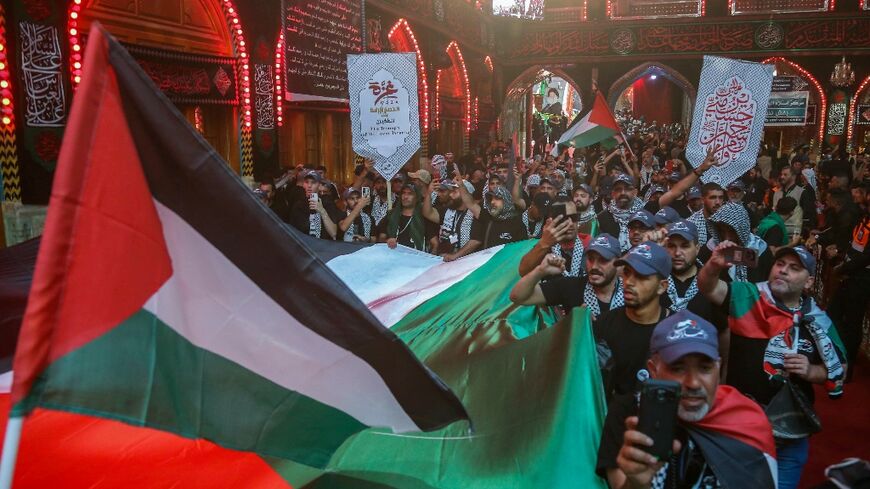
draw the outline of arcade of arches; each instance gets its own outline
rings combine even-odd
[[[458,2],[439,14],[420,10],[394,0],[376,0],[366,4],[359,35],[368,52],[414,52],[418,60],[418,90],[422,147],[409,164],[418,166],[433,154],[451,152],[462,155],[480,151],[494,141],[512,139],[522,155],[541,154],[559,133],[587,108],[595,93],[600,91],[621,123],[690,127],[703,54],[718,54],[775,64],[778,76],[793,79],[808,92],[805,123],[767,126],[764,137],[765,145],[784,153],[808,144],[816,154],[828,145],[864,148],[869,135],[870,91],[862,45],[847,46],[855,56],[845,52],[836,36],[802,52],[802,40],[795,39],[787,52],[755,45],[731,55],[725,39],[706,51],[687,45],[657,54],[636,36],[645,29],[670,30],[669,13],[634,15],[648,7],[620,5],[605,11],[591,4],[579,10],[557,1],[544,8],[542,21],[515,20],[493,15],[487,2]],[[92,24],[97,20],[128,47],[190,122],[240,175],[257,180],[301,164],[326,167],[328,175],[339,182],[352,179],[359,158],[353,152],[349,115],[346,102],[295,97],[284,85],[282,54],[292,53],[294,48],[283,43],[282,2],[241,0],[90,0],[20,1],[4,13],[12,27],[6,41],[15,40],[18,25],[27,22],[72,35],[59,35],[65,112],[72,98],[81,52]],[[7,125],[15,132],[16,158],[6,164],[19,175],[17,184],[8,185],[7,197],[35,203],[46,202],[56,155],[45,148],[63,134],[63,122],[44,129],[18,122]],[[710,1],[705,10],[674,13],[676,22],[710,27],[735,26],[762,13],[731,12]],[[574,27],[581,32],[603,20],[612,42],[608,48],[590,57],[587,47],[555,41]],[[261,66],[271,70],[273,101],[267,112],[258,109],[252,87]],[[832,69],[843,54],[847,54],[858,80],[843,90],[828,83]],[[855,8],[839,2],[823,15],[832,28],[854,16]],[[773,24],[764,34],[774,35],[813,14],[781,12],[785,23]],[[25,104],[20,85],[13,83],[12,110],[20,111]],[[845,116],[837,116],[831,129],[827,112],[846,106]],[[554,97],[561,106],[562,114],[546,114]],[[619,25],[624,16],[641,30],[624,30]],[[189,84],[202,79],[212,87],[198,91]]]

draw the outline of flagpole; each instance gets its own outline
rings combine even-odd
[[[2,458],[0,458],[0,489],[11,489],[23,425],[24,417],[11,417],[8,419],[2,453]]]

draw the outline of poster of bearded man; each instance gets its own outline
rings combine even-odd
[[[687,159],[696,169],[704,160],[711,148],[720,163],[706,171],[702,178],[704,183],[713,182],[725,187],[755,166],[764,126],[773,79],[774,66],[740,60],[711,56],[705,56],[695,105],[691,130],[686,150]]]

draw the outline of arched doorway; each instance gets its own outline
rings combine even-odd
[[[428,151],[428,140],[430,124],[429,89],[428,78],[425,61],[416,37],[411,27],[406,19],[402,18],[395,23],[389,32],[388,37],[393,52],[415,52],[417,61],[418,83],[418,100],[421,135],[421,147],[424,157]]]
[[[685,128],[689,127],[697,90],[681,73],[663,63],[645,63],[636,67],[615,81],[608,92],[608,103],[614,113],[622,120],[631,119],[640,120],[648,124],[680,124]]]
[[[471,125],[472,108],[471,91],[467,68],[460,47],[456,41],[451,41],[447,47],[446,51],[451,61],[450,68],[437,70],[436,78],[436,98],[434,136],[435,143],[434,151],[438,153],[453,152],[459,156],[468,150],[469,136]]]
[[[133,55],[153,78],[158,71],[169,80],[197,79],[197,86],[209,85],[210,94],[192,93],[187,97],[182,94],[170,97],[188,120],[237,172],[241,171],[239,140],[240,123],[237,93],[242,92],[233,85],[234,65],[237,59],[232,36],[227,24],[227,19],[218,0],[164,0],[157,2],[146,0],[84,0],[79,11],[71,11],[69,23],[75,22],[80,37],[85,38],[93,22],[98,21],[114,36],[130,48]],[[200,69],[200,65],[221,64],[222,59],[225,64],[215,69]],[[219,77],[218,69],[223,70],[224,77]],[[238,62],[247,65],[246,58]],[[223,98],[216,96],[223,90]]]
[[[797,77],[797,85],[805,87],[809,94],[807,117],[805,124],[801,126],[765,126],[764,139],[765,144],[782,152],[787,153],[793,149],[804,144],[817,145],[823,141],[827,114],[827,98],[821,85],[816,78],[801,66],[783,57],[774,57],[763,60],[762,63],[774,65],[774,77]]]
[[[847,143],[860,149],[870,147],[870,75],[868,75],[858,86],[854,96],[851,101],[849,110],[850,118],[848,125]]]
[[[492,138],[496,115],[494,109],[494,99],[493,95],[494,81],[494,68],[491,57],[487,56],[482,60],[478,59],[471,65],[476,68],[471,72],[476,82],[474,87],[472,103],[472,122],[470,138],[470,144],[472,148],[484,147]]]
[[[539,66],[530,67],[513,80],[508,87],[499,117],[499,130],[503,138],[512,139],[524,155],[541,154],[545,152],[547,142],[558,139],[564,129],[583,109],[583,100],[577,83],[564,70]]]

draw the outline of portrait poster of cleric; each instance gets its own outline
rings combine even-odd
[[[704,161],[708,152],[712,147],[719,162],[702,176],[704,183],[713,182],[725,187],[755,166],[764,127],[773,78],[774,66],[714,56],[705,56],[695,105],[691,130],[686,149],[687,160],[696,168]]]
[[[374,168],[387,180],[392,178],[420,147],[420,136],[417,81],[417,63],[415,53],[387,53],[377,54],[347,55],[347,62],[353,149],[357,154],[374,161]]]

